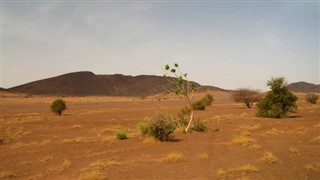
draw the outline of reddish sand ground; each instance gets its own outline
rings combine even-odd
[[[298,112],[289,118],[279,119],[262,119],[255,116],[257,108],[247,109],[244,105],[233,103],[230,99],[230,94],[222,92],[213,92],[215,100],[213,104],[204,111],[196,111],[194,119],[200,119],[208,124],[210,130],[206,132],[176,133],[172,142],[157,142],[152,138],[141,136],[137,128],[137,124],[142,121],[146,122],[158,111],[175,115],[185,104],[185,100],[172,96],[158,101],[158,97],[140,98],[90,97],[65,98],[69,109],[61,116],[56,116],[49,111],[50,103],[56,98],[48,97],[27,97],[5,95],[1,100],[1,136],[4,140],[1,144],[0,164],[1,178],[24,179],[138,179],[304,179],[320,179],[320,105],[307,104],[304,100],[304,94],[299,94],[300,99]],[[124,140],[115,140],[115,131],[119,129],[127,130],[129,139]],[[204,94],[198,94],[195,99],[200,98]]]

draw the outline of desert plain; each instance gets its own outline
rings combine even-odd
[[[147,122],[157,111],[175,116],[186,104],[185,100],[173,95],[161,95],[146,97],[107,97],[103,96],[77,97],[61,97],[66,101],[68,108],[60,117],[50,112],[50,103],[58,97],[31,96],[3,93],[1,99],[1,144],[0,165],[1,175],[0,179],[166,179],[286,179],[320,179],[320,103],[312,104],[305,102],[305,93],[294,93],[299,97],[297,113],[281,119],[258,118],[256,115],[257,109],[255,105],[250,109],[240,103],[233,103],[230,92],[210,91],[214,98],[214,103],[203,111],[195,111],[195,120],[199,119],[208,125],[209,130],[205,132],[193,132],[189,133],[175,132],[173,140],[168,142],[159,142],[150,137],[141,135],[138,129],[138,122]],[[128,136],[126,140],[117,140],[114,133],[120,129],[125,130]],[[197,93],[194,100],[199,99],[209,92]]]

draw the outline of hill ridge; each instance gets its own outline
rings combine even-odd
[[[168,82],[164,77],[153,75],[138,75],[136,76],[119,74],[103,75],[97,75],[92,72],[88,71],[80,71],[78,72],[73,72],[39,80],[31,82],[10,88],[7,90],[14,92],[25,93],[35,95],[42,95],[65,96],[92,96],[96,95],[117,96],[146,96],[153,95],[166,92],[164,86]],[[196,82],[196,86],[201,90],[223,90],[223,89],[211,86],[202,86]]]

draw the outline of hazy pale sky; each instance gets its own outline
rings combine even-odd
[[[179,63],[182,69],[189,74],[189,78],[204,85],[211,85],[229,89],[247,87],[266,90],[266,81],[275,76],[284,76],[290,82],[304,81],[319,84],[320,75],[319,54],[320,29],[319,14],[319,1],[180,1],[78,1],[55,1],[1,0],[2,55],[1,64],[1,86],[7,88],[37,80],[76,71],[91,71],[96,74],[155,75],[163,75],[161,68],[168,64]]]

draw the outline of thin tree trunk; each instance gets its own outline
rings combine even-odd
[[[188,130],[192,122],[194,114],[193,110],[191,110],[190,120],[189,121],[188,125],[185,130],[185,132],[188,132]]]
[[[191,113],[188,125],[185,130],[185,132],[188,132],[188,130],[191,125],[193,119],[194,113],[194,112],[191,101],[188,95],[186,96],[191,112]]]

